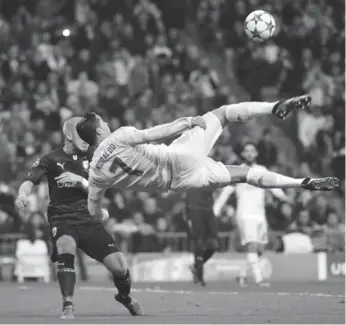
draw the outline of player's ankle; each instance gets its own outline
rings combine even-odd
[[[74,307],[73,306],[73,302],[72,297],[63,297],[63,308],[70,306]]]

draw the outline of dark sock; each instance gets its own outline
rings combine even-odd
[[[131,288],[131,279],[129,270],[128,269],[125,275],[126,276],[120,277],[113,274],[113,280],[114,284],[118,290],[119,294],[123,296],[127,296],[130,294]]]
[[[76,276],[74,266],[74,255],[70,254],[62,254],[58,256],[57,272],[57,276],[60,288],[64,301],[71,301],[74,291],[76,280]]]
[[[197,279],[200,280],[203,278],[203,272],[204,256],[203,258],[204,253],[203,246],[199,245],[196,245],[194,254],[195,260],[195,267]]]
[[[212,257],[215,252],[215,250],[210,248],[208,248],[204,250],[203,261],[203,263],[205,263]]]

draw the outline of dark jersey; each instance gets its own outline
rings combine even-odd
[[[212,211],[213,209],[213,191],[211,190],[195,190],[191,191],[188,191],[186,197],[186,207],[191,210],[207,210]]]
[[[88,180],[88,174],[89,162],[86,156],[74,155],[70,155],[64,152],[63,148],[59,148],[42,157],[42,158],[37,159],[27,177],[26,179],[37,185],[45,176],[48,182],[50,200],[47,213],[49,222],[53,223],[57,221],[62,221],[81,222],[86,221],[90,222],[92,219],[88,211],[87,204],[87,199],[88,195],[85,190],[70,183],[58,183],[55,179],[56,177],[65,172],[70,172],[81,176]]]

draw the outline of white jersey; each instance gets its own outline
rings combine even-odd
[[[237,219],[265,219],[265,190],[245,183],[235,185],[235,191],[237,199],[237,208],[236,215]],[[263,166],[256,164],[251,167],[267,169]],[[242,166],[247,166],[243,164]]]
[[[111,187],[150,191],[165,190],[169,189],[171,182],[171,168],[172,154],[170,149],[167,145],[138,144],[142,142],[143,133],[135,128],[131,127],[121,127],[105,139],[97,148],[94,153],[92,161],[90,165],[89,181],[92,186],[105,189]]]

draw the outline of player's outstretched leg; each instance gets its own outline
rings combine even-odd
[[[311,97],[308,95],[301,96],[295,97],[285,100],[276,102],[245,102],[234,104],[224,105],[219,108],[214,110],[213,112],[220,120],[222,125],[225,126],[229,122],[245,122],[253,118],[258,116],[267,115],[271,114],[281,119],[285,119],[292,111],[299,109],[305,109],[309,107],[311,102]]]
[[[139,303],[132,298],[130,294],[131,288],[131,279],[130,274],[125,257],[123,255],[121,252],[118,252],[110,254],[104,258],[103,263],[112,274],[114,284],[118,290],[118,294],[115,295],[115,300],[120,303],[128,309],[132,316],[140,316],[144,314],[143,309]]]
[[[230,184],[241,183],[247,183],[254,186],[262,188],[301,188],[313,191],[330,191],[336,189],[339,185],[339,179],[334,177],[316,178],[317,179],[307,178],[293,178],[269,171],[263,168],[259,168],[253,167],[253,168],[237,166],[232,166],[228,165],[227,168],[230,175]]]
[[[74,267],[74,263],[76,248],[76,243],[73,237],[66,235],[62,235],[56,242],[56,248],[58,253],[57,268],[57,276],[62,296],[63,302],[63,309],[60,318],[68,320],[74,319],[74,310],[73,297],[74,289],[76,281],[76,276]]]

